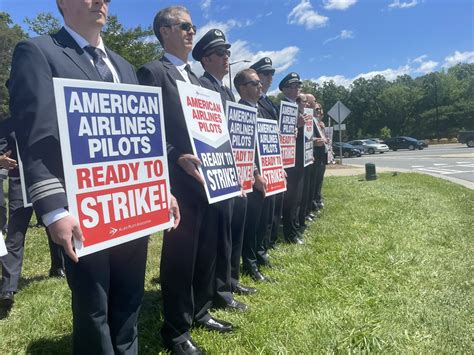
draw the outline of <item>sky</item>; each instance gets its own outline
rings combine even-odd
[[[198,28],[196,41],[211,28],[218,28],[224,32],[231,47],[231,63],[248,59],[250,63],[238,63],[232,66],[232,75],[265,56],[271,57],[276,71],[269,94],[277,94],[279,81],[290,72],[297,72],[303,79],[309,79],[319,82],[333,80],[338,84],[348,87],[352,81],[360,77],[369,79],[377,74],[382,74],[389,80],[393,80],[399,75],[407,74],[415,77],[434,71],[444,70],[460,62],[474,63],[474,0],[468,0],[200,0],[176,2],[165,0],[112,0],[108,12],[118,16],[120,22],[129,27],[140,25],[146,27],[151,24],[156,13],[163,7],[179,4],[187,7],[190,11],[193,22]],[[54,0],[0,0],[0,10],[10,14],[14,22],[25,27],[23,21],[26,16],[32,18],[41,12],[50,12],[59,17]],[[193,63],[193,68],[198,74],[203,73],[199,63]]]

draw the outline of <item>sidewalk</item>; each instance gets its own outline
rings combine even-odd
[[[354,165],[344,164],[342,165],[336,164],[332,165],[327,165],[325,176],[348,176],[361,175],[365,175],[365,166]],[[376,167],[376,173],[385,172],[389,172],[394,171],[397,169],[380,168]]]
[[[348,176],[365,175],[365,166],[344,164],[342,165],[334,164],[336,165],[327,165],[325,176]],[[440,175],[432,173],[427,172],[413,171],[405,169],[376,167],[376,173],[393,172],[418,173],[428,174],[432,176],[450,181],[454,183],[459,184],[472,190],[474,190],[474,182],[469,181],[444,175]]]

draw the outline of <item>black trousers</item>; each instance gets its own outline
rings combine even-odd
[[[9,179],[9,211],[8,230],[5,242],[8,254],[1,258],[2,266],[2,281],[1,292],[11,291],[16,293],[18,286],[21,274],[24,252],[25,238],[28,227],[33,211],[32,207],[25,208],[23,205],[20,177],[12,176]],[[61,247],[52,242],[49,232],[46,230],[50,252],[52,269],[63,268],[63,257],[61,251]]]
[[[299,236],[297,218],[297,213],[302,194],[304,179],[304,168],[297,166],[287,170],[287,190],[284,195],[282,216],[283,230],[284,237],[286,241],[291,241]]]
[[[236,197],[228,201],[233,205],[230,221],[231,223],[230,234],[227,239],[219,236],[218,241],[218,245],[216,271],[216,287],[214,301],[218,304],[227,304],[233,301],[233,297],[232,293],[238,283],[240,272],[240,260],[242,248],[245,220],[247,207],[247,197]]]
[[[247,197],[237,197],[235,200],[234,211],[232,217],[232,242],[231,265],[231,271],[230,275],[231,289],[232,293],[234,291],[239,281],[240,277],[240,263],[242,252],[244,233],[245,223],[247,212],[247,206],[248,202]]]
[[[283,206],[284,193],[279,193],[281,194],[274,195],[275,199],[274,213],[272,223],[270,235],[270,239],[269,246],[270,248],[275,246],[278,240],[279,231],[281,222]]]
[[[270,247],[270,241],[275,211],[276,194],[265,198],[263,203],[261,217],[257,229],[257,242],[258,240],[257,249],[257,265],[266,265],[268,262],[268,256],[267,252]]]
[[[164,322],[161,332],[165,344],[170,346],[190,339],[189,331],[194,321],[207,321],[210,317],[208,311],[211,306],[215,292],[215,280],[216,258],[218,238],[225,234],[229,234],[231,213],[229,201],[224,201],[210,205],[201,198],[177,198],[180,207],[181,223],[177,229],[164,233],[161,261],[160,275],[163,303]]]
[[[146,265],[148,237],[144,237],[136,240],[85,256],[81,257],[78,263],[74,263],[65,255],[65,260],[67,280],[72,294],[73,332],[73,354],[138,354],[138,343],[137,320],[144,292],[144,281]]]
[[[311,186],[314,186],[315,176],[313,167],[314,163],[309,165],[304,168],[304,180],[302,193],[298,211],[298,217],[299,225],[301,226],[305,224],[305,218],[309,215],[311,206],[312,199],[310,194],[311,190]]]
[[[242,253],[242,258],[243,270],[247,273],[251,274],[258,270],[257,257],[257,246],[263,243],[263,240],[258,240],[257,231],[261,215],[264,202],[264,196],[259,190],[254,190],[253,192],[247,195],[248,200],[243,242]]]
[[[314,193],[313,198],[315,203],[320,203],[323,201],[322,190],[323,182],[326,169],[326,163],[323,161],[317,161],[319,162],[315,162],[316,166],[315,175]]]
[[[0,230],[2,233],[6,230],[7,224],[7,214],[6,203],[4,193],[4,184],[3,186],[4,181],[3,177],[4,177],[1,173],[0,175]]]

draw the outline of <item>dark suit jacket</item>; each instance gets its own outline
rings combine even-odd
[[[164,118],[166,135],[168,159],[171,187],[173,193],[178,199],[185,198],[189,198],[190,193],[194,196],[198,196],[207,200],[204,188],[201,184],[183,170],[177,163],[178,158],[183,154],[193,154],[191,142],[188,133],[186,123],[182,109],[176,82],[178,80],[185,81],[176,67],[165,57],[161,58],[163,59],[150,62],[142,66],[137,72],[138,80],[143,85],[162,87]],[[197,77],[193,74],[190,78],[193,84],[200,85]]]
[[[100,77],[86,54],[63,27],[59,32],[53,35],[46,35],[19,42],[13,53],[11,73],[8,86],[10,94],[10,109],[12,118],[15,122],[15,129],[21,155],[24,166],[26,182],[36,211],[41,215],[59,208],[65,208],[67,203],[64,187],[64,179],[59,140],[53,85],[52,77],[101,81]],[[138,84],[133,67],[119,55],[107,49],[107,53],[118,73],[121,83]]]
[[[206,71],[203,76],[200,77],[199,80],[202,86],[206,88],[220,93],[223,106],[226,111],[226,102],[229,101],[235,102],[235,97],[231,90],[229,88],[225,87],[225,89],[221,87],[216,79],[210,74]]]
[[[261,112],[261,116],[258,117],[260,117],[268,119],[279,120],[279,109],[276,105],[272,103],[268,97],[268,99],[262,96],[261,96],[258,102],[259,111]]]

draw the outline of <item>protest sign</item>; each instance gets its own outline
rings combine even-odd
[[[325,127],[324,130],[325,135],[330,142],[332,142],[334,129],[333,127]]]
[[[334,161],[334,154],[332,146],[333,133],[334,131],[333,127],[325,127],[324,130],[325,137],[327,138],[328,142],[326,145],[326,150],[328,153],[328,161],[329,163],[333,163]]]
[[[0,230],[0,257],[6,255],[7,255],[8,252],[7,251],[2,232]]]
[[[20,180],[22,195],[23,204],[24,208],[32,207],[32,203],[28,192],[26,188],[24,173],[23,166],[19,150],[17,141],[15,140],[17,155],[17,159],[20,178]]]
[[[284,168],[290,168],[295,166],[296,158],[296,141],[295,132],[297,123],[298,113],[298,106],[295,104],[289,102],[281,101],[280,108],[280,115],[279,119],[280,135],[281,155],[283,160],[283,164]]]
[[[200,159],[201,163],[199,170],[205,181],[205,191],[210,204],[231,198],[240,195],[240,183],[234,159],[221,98],[219,93],[181,81],[176,81],[187,128],[194,154]]]
[[[260,173],[266,182],[266,196],[270,196],[282,192],[286,191],[286,183],[285,174],[283,168],[279,139],[279,135],[277,123],[273,120],[257,118],[257,142]]]
[[[228,128],[235,161],[240,180],[244,191],[248,193],[253,191],[252,185],[254,165],[256,138],[256,125],[257,109],[244,105],[228,101],[226,115],[228,123]]]
[[[313,139],[314,135],[313,126],[313,119],[309,119],[305,120],[304,133],[304,167],[305,167],[313,163]],[[313,115],[313,109],[305,108],[304,113],[310,117],[314,116]]]
[[[77,217],[85,239],[84,244],[75,240],[76,252],[79,256],[83,256],[172,227],[173,222],[170,216],[170,192],[164,128],[161,88],[132,85],[53,78],[65,180],[65,185],[70,213]]]

